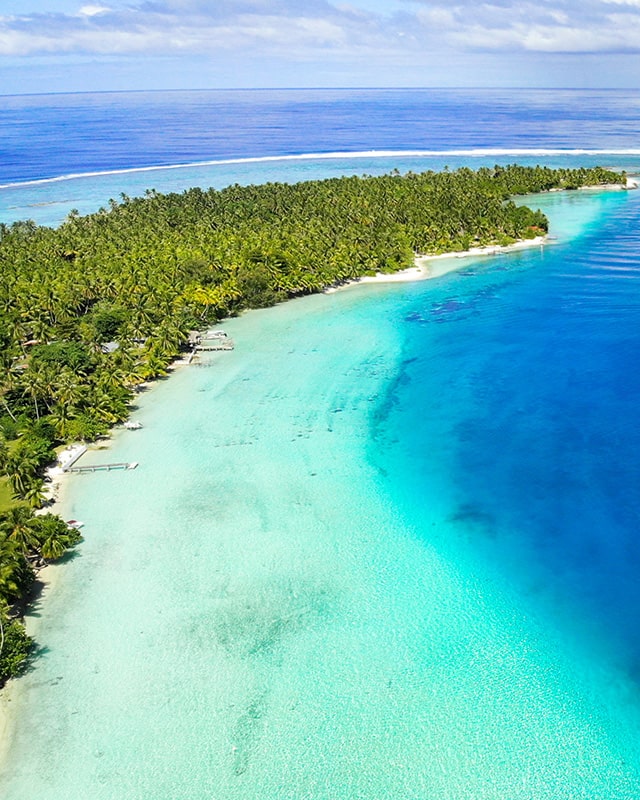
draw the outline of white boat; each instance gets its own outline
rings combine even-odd
[[[125,422],[124,423],[124,427],[129,430],[135,430],[140,429],[144,426],[138,421],[127,421]]]
[[[73,528],[78,530],[84,526],[84,522],[73,519],[71,520],[67,520],[66,523],[68,527]]]

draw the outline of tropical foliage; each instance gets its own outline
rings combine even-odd
[[[32,649],[33,643],[22,625],[16,620],[7,618],[6,609],[0,609],[0,686],[9,678],[18,676],[22,671]]]

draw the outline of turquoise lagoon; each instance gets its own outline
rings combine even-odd
[[[552,219],[558,243],[506,256],[460,261],[458,271],[429,282],[356,286],[250,313],[224,324],[237,349],[212,356],[208,366],[182,368],[141,396],[135,415],[144,429],[117,433],[109,449],[92,453],[91,461],[139,461],[136,471],[75,476],[69,481],[65,512],[87,523],[79,554],[62,567],[31,619],[42,650],[31,672],[7,690],[11,739],[0,789],[4,800],[129,800],[364,799],[513,800],[619,800],[640,796],[640,704],[634,634],[637,618],[637,441],[633,423],[640,389],[634,368],[640,302],[634,229],[640,216],[640,193],[580,193],[536,198]]]

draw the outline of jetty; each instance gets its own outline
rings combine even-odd
[[[199,352],[202,351],[228,351],[234,349],[234,342],[230,339],[224,339],[203,340],[195,346],[195,350]]]
[[[121,462],[117,463],[112,463],[92,465],[69,466],[62,469],[66,472],[80,473],[100,471],[102,470],[109,471],[119,469],[134,469],[138,466],[138,462]]]
[[[77,444],[68,447],[59,454],[58,463],[63,472],[69,471],[75,463],[77,461],[86,453],[88,448],[84,445]]]
[[[233,350],[235,345],[233,340],[222,330],[211,330],[204,333],[193,331],[189,338],[189,344],[193,349],[191,359],[196,352],[209,351],[228,351]]]

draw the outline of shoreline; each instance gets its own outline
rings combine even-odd
[[[462,259],[503,254],[522,249],[552,244],[553,240],[548,234],[530,239],[522,239],[508,245],[489,245],[481,247],[472,247],[465,251],[454,251],[433,255],[415,255],[414,266],[395,272],[387,273],[379,272],[374,275],[366,275],[328,286],[323,290],[323,294],[330,294],[356,285],[376,283],[382,284],[387,283],[421,281],[436,278],[457,270],[460,266],[450,263],[450,259]],[[637,190],[639,186],[638,182],[634,177],[629,175],[625,184],[602,184],[578,187],[575,191],[587,192],[618,191],[628,191]],[[536,192],[533,196],[538,194],[566,192],[571,190],[563,188],[553,188],[544,192]],[[432,262],[445,262],[441,267],[434,267]]]
[[[68,514],[66,510],[66,502],[70,485],[69,479],[72,474],[63,470],[61,464],[69,460],[80,445],[76,443],[66,447],[59,453],[56,463],[45,470],[45,474],[51,480],[46,485],[47,504],[33,513],[40,514],[56,514],[64,519]],[[8,680],[0,690],[0,768],[7,763],[12,738],[11,734],[19,716],[13,711],[12,704],[21,702],[23,683],[20,676]],[[42,585],[37,597],[38,602],[46,603],[58,588],[64,576],[64,563],[52,562],[37,570],[36,581]],[[34,602],[33,598],[27,603],[22,620],[28,634],[35,639],[42,623],[41,615],[32,614]],[[113,441],[114,428],[104,440],[100,440],[103,446],[110,447]]]
[[[433,255],[415,255],[414,266],[395,272],[364,276],[326,287],[322,292],[327,294],[342,290],[354,285],[370,283],[385,283],[406,282],[432,279],[454,271],[459,268],[448,263],[446,267],[432,268],[432,262],[445,261],[455,258],[467,258],[497,255],[531,247],[548,245],[554,241],[548,234],[530,239],[522,239],[508,245],[489,245],[481,247],[473,247],[465,251],[455,251]],[[628,191],[637,190],[639,185],[635,177],[628,174],[626,184],[599,184],[579,187],[575,190],[569,190],[565,188],[554,188],[540,192],[536,192],[531,195],[575,191],[586,192],[619,191]]]
[[[67,462],[74,456],[80,444],[73,444],[66,447],[59,453],[56,463],[45,470],[45,474],[48,481],[46,484],[46,492],[47,502],[42,508],[36,509],[35,514],[44,514],[48,513],[59,514],[63,505],[65,488],[68,486],[68,474],[63,469],[62,464]]]
[[[379,272],[375,275],[369,275],[349,280],[337,285],[331,285],[323,290],[323,294],[330,294],[361,284],[407,282],[427,280],[433,279],[455,271],[463,266],[455,263],[455,259],[463,259],[504,254],[518,250],[540,247],[551,243],[549,235],[535,237],[535,239],[523,239],[508,245],[492,245],[471,248],[465,251],[455,251],[434,255],[417,255],[414,259],[414,266],[396,272],[388,273]]]
[[[10,678],[0,690],[0,768],[7,763],[12,741],[12,734],[20,715],[13,711],[13,704],[20,703],[25,685],[21,675],[17,678]],[[50,563],[37,570],[35,581],[41,585],[37,594],[31,598],[22,618],[27,634],[35,639],[40,629],[42,622],[41,616],[32,613],[34,603],[47,603],[51,593],[56,591],[63,576],[63,572],[59,568],[64,568],[64,564]],[[54,509],[51,513],[59,513],[59,509],[51,505],[45,512]],[[56,503],[61,502],[61,497]]]
[[[634,175],[627,175],[626,184],[618,183],[609,183],[589,185],[580,186],[573,189],[569,189],[561,187],[552,188],[541,192],[541,194],[574,191],[625,191],[638,189],[638,183]]]

